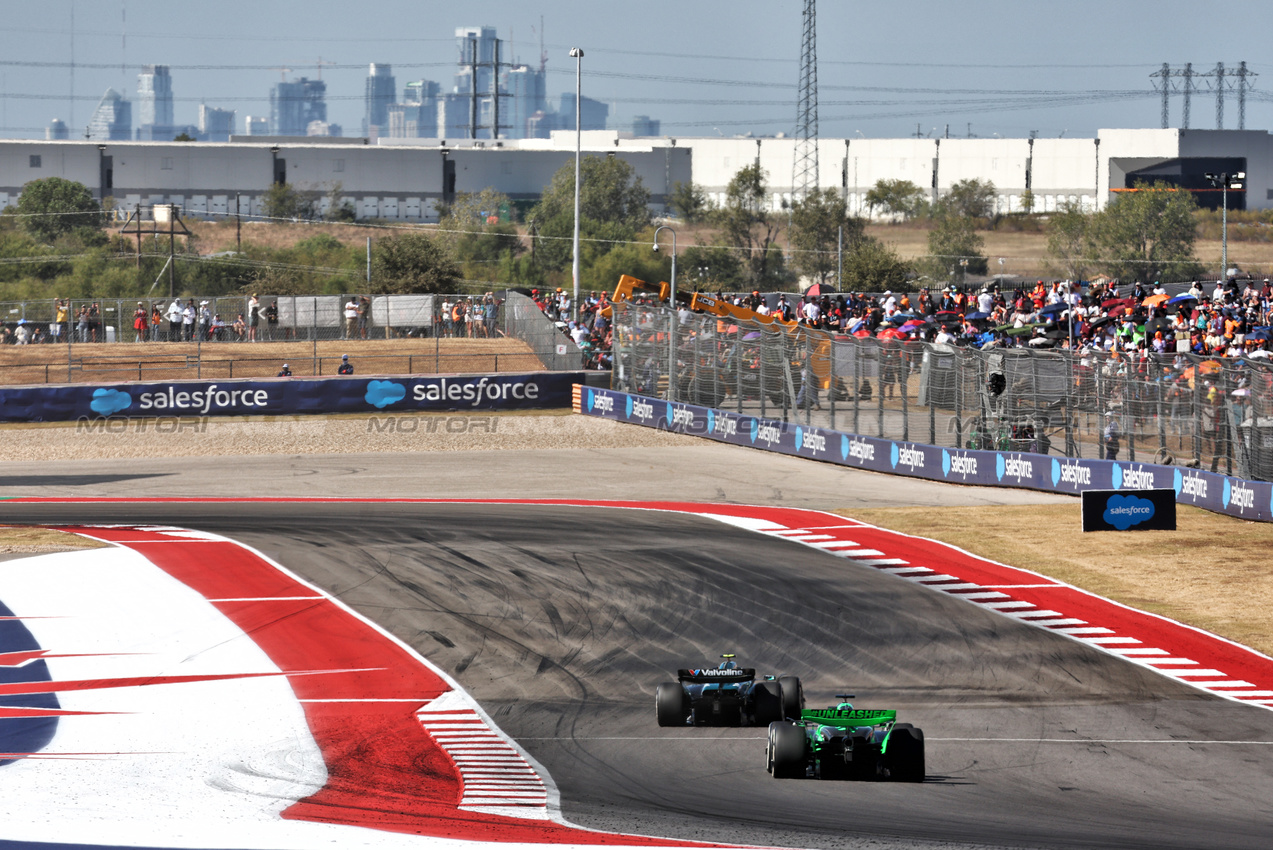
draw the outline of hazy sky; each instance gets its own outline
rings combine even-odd
[[[460,26],[494,25],[518,61],[537,64],[542,36],[547,57],[550,103],[575,84],[571,46],[583,47],[584,94],[611,103],[611,128],[629,128],[635,114],[661,118],[665,135],[768,134],[794,131],[802,31],[801,0],[648,0],[639,4],[558,0],[499,2],[221,0],[202,4],[167,0],[0,0],[0,137],[40,137],[55,116],[71,124],[72,137],[80,134],[103,91],[112,85],[134,101],[139,65],[172,65],[176,123],[196,123],[198,103],[237,110],[236,130],[242,132],[244,115],[268,115],[268,91],[289,67],[288,77],[318,76],[320,57],[328,87],[328,117],[354,136],[360,132],[367,62],[391,63],[399,85],[425,77],[450,90],[456,57],[454,30]],[[1160,127],[1161,102],[1148,77],[1164,63],[1210,73],[1219,61],[1232,70],[1244,59],[1257,75],[1247,103],[1247,129],[1268,129],[1273,122],[1273,65],[1261,49],[1273,24],[1273,1],[1230,0],[1213,8],[1182,0],[897,0],[824,2],[818,5],[820,135],[894,137],[916,133],[991,136],[1093,136],[1099,127]],[[1216,127],[1215,95],[1201,92],[1193,97],[1191,128]],[[1225,127],[1237,128],[1238,98],[1232,92],[1225,102]],[[1181,126],[1181,97],[1171,100],[1171,126]]]

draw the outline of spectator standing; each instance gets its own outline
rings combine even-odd
[[[150,314],[150,337],[152,341],[160,341],[164,316],[159,303],[152,303]]]
[[[195,328],[196,316],[196,308],[193,299],[188,299],[187,303],[182,312],[182,339],[185,341],[193,341]]]
[[[149,312],[145,307],[143,302],[138,301],[136,311],[135,309],[133,326],[135,331],[135,342],[146,342],[148,337],[147,331],[149,319]]]
[[[166,317],[169,324],[169,330],[168,341],[178,341],[180,338],[180,333],[183,315],[183,311],[179,299],[174,298],[167,311]]]
[[[277,299],[275,299],[265,308],[266,326],[266,340],[271,341],[276,338],[277,327],[279,320],[279,313]]]
[[[358,315],[357,320],[358,324],[359,338],[363,339],[367,339],[371,316],[371,299],[367,296],[360,296],[358,306]]]
[[[53,342],[61,342],[64,333],[69,337],[68,327],[70,311],[69,305],[66,300],[58,299],[56,306],[55,318],[53,332]]]
[[[288,363],[284,363],[281,369],[277,375],[277,377],[292,377],[293,374]],[[239,315],[239,320],[242,321],[242,314]]]
[[[91,342],[97,342],[100,329],[101,329],[100,306],[97,302],[93,302],[90,306],[88,312],[88,329]]]
[[[354,374],[354,369],[349,360],[349,354],[342,354],[341,363],[337,370],[339,375],[346,376]]]
[[[1117,415],[1112,409],[1107,415],[1107,423],[1103,433],[1104,451],[1104,459],[1113,461],[1117,459],[1120,448],[1121,429]]]
[[[235,341],[241,341],[245,338],[247,326],[243,313],[239,313],[236,318],[232,326],[235,337]]]
[[[89,320],[88,317],[88,308],[86,305],[81,307],[77,316],[76,335],[79,342],[88,342],[88,337]]]
[[[443,323],[443,335],[447,337],[453,336],[454,328],[454,321],[452,313],[453,305],[448,295],[444,297],[441,306],[442,319]]]
[[[345,333],[345,339],[351,339],[355,338],[358,318],[358,303],[355,296],[350,296],[344,307]]]
[[[25,319],[19,319],[15,331],[15,344],[20,345],[27,345],[30,341],[30,329],[27,324]]]
[[[250,298],[247,305],[248,339],[251,342],[257,342],[257,330],[260,318],[260,302],[257,294],[253,293]]]
[[[207,300],[200,301],[200,307],[198,313],[198,339],[202,341],[210,338],[210,333],[213,317]]]

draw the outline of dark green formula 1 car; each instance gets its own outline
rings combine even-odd
[[[921,783],[925,776],[924,738],[921,730],[907,723],[896,723],[896,710],[854,709],[851,703],[842,700],[835,708],[802,710],[799,722],[777,721],[769,725],[767,752],[767,770],[776,778],[858,779],[863,780],[883,779]],[[841,700],[853,699],[852,695],[836,695]]]

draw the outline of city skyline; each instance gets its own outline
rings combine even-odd
[[[107,87],[137,103],[137,78],[147,64],[171,67],[175,126],[196,126],[200,104],[237,113],[235,132],[242,133],[247,116],[268,115],[270,87],[301,76],[326,83],[328,119],[358,135],[366,117],[366,80],[371,63],[391,65],[400,85],[419,79],[439,82],[441,95],[452,90],[456,28],[494,26],[507,47],[507,60],[539,68],[541,36],[547,56],[545,100],[554,105],[573,90],[574,62],[566,55],[570,46],[584,47],[583,94],[608,106],[610,129],[629,129],[642,115],[658,118],[665,136],[774,135],[793,132],[800,43],[800,3],[768,4],[740,0],[726,17],[707,7],[649,3],[640,15],[546,0],[533,10],[508,2],[485,2],[478,11],[392,0],[375,5],[375,15],[359,14],[333,0],[252,4],[228,0],[213,10],[190,10],[142,0],[91,3],[54,0],[35,6],[6,2],[5,59],[0,66],[0,136],[40,139],[54,117],[66,122],[71,138],[80,137]],[[1112,4],[1075,0],[1063,10],[989,0],[970,11],[923,0],[900,0],[886,9],[825,3],[817,10],[821,133],[824,137],[933,135],[1092,136],[1099,127],[1158,127],[1161,101],[1149,77],[1165,63],[1207,74],[1220,62],[1233,69],[1243,60],[1257,76],[1247,98],[1247,128],[1264,130],[1273,122],[1273,65],[1259,62],[1258,35],[1273,15],[1266,3],[1238,0],[1226,7],[1226,18],[1244,26],[1185,27],[1193,8],[1175,0]],[[1214,94],[1194,92],[1192,128],[1215,127]],[[1170,125],[1181,126],[1179,94],[1171,96]],[[1237,127],[1236,97],[1229,93],[1226,127]]]

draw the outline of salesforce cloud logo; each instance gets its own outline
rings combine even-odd
[[[840,448],[843,461],[847,461],[850,449],[848,437],[842,434],[841,437],[841,444]]]
[[[630,419],[632,417],[633,409],[633,400],[631,396],[626,397],[626,417]]]
[[[897,443],[892,443],[890,457],[892,467],[896,469],[899,459],[899,448]]]
[[[90,408],[101,416],[109,416],[126,409],[132,405],[132,398],[130,394],[119,390],[107,388],[101,388],[94,390]]]
[[[403,399],[406,394],[406,388],[401,384],[391,381],[370,381],[365,394],[365,401],[378,409],[382,409]]]
[[[595,399],[594,398],[594,393],[592,389],[586,389],[586,406],[588,411],[592,411],[594,408]]]
[[[1002,454],[998,454],[996,458],[996,474],[997,480],[1002,480],[1005,472],[1005,461]]]
[[[1154,516],[1154,507],[1152,501],[1132,495],[1124,496],[1115,496],[1109,498],[1102,518],[1118,530],[1126,530],[1132,526],[1148,521]]]
[[[796,428],[795,442],[796,450],[800,451],[804,442],[804,433],[801,427]]]
[[[752,443],[755,443],[759,430],[759,420],[753,418],[751,421],[750,434],[750,439]]]
[[[1123,484],[1123,469],[1117,464],[1113,464],[1111,472],[1111,479],[1112,489],[1121,489]]]

